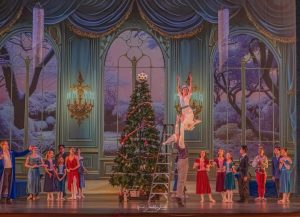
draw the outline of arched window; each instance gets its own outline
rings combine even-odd
[[[116,153],[118,146],[118,140],[123,128],[132,90],[137,74],[143,71],[148,75],[148,81],[150,85],[153,103],[153,107],[155,111],[157,124],[162,124],[164,117],[164,105],[165,101],[164,76],[164,58],[161,50],[155,39],[146,32],[134,29],[135,30],[127,30],[123,32],[114,40],[109,49],[105,60],[104,77],[104,142],[103,151],[105,156],[113,155]]]
[[[25,105],[25,84],[26,70],[24,58],[28,57],[32,60],[32,37],[30,32],[21,32],[13,35],[6,40],[0,51],[0,140],[10,140],[14,149],[21,150],[24,148],[24,135],[28,133],[28,143],[34,145],[38,145],[41,152],[55,147],[56,133],[56,107],[57,85],[57,61],[55,57],[54,51],[49,41],[45,39],[43,45],[43,56],[44,66],[40,69],[33,69],[31,61],[29,72],[29,85],[30,89],[28,115],[24,113]],[[28,130],[24,130],[24,120],[28,118]]]
[[[271,154],[273,147],[279,143],[279,75],[278,64],[273,53],[264,42],[250,35],[243,34],[230,37],[229,44],[229,57],[227,61],[227,65],[222,71],[218,71],[218,52],[214,58],[214,142],[215,152],[220,146],[228,151],[233,151],[234,156],[238,158],[240,145],[245,143],[248,147],[250,156],[254,156],[257,152],[257,144],[262,144],[266,150],[266,154]],[[246,64],[243,69],[241,62],[242,58],[246,59]],[[245,101],[242,100],[243,90],[244,89]]]

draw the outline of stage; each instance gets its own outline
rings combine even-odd
[[[176,202],[171,200],[168,204],[161,202],[155,202],[148,205],[146,201],[130,201],[126,203],[119,203],[116,195],[85,195],[88,197],[83,200],[77,201],[56,201],[46,202],[44,195],[42,195],[40,200],[36,201],[27,201],[25,198],[19,199],[10,205],[2,204],[0,206],[0,216],[9,216],[14,217],[23,216],[54,216],[58,217],[63,216],[87,216],[87,215],[102,216],[159,216],[186,216],[255,216],[300,216],[300,198],[292,198],[291,203],[286,205],[278,204],[275,199],[270,199],[266,202],[256,202],[252,199],[247,203],[240,204],[236,202],[232,204],[226,203],[221,203],[218,195],[214,195],[217,200],[215,204],[207,202],[200,204],[198,196],[192,195],[186,200],[185,207],[182,208],[178,206]],[[239,196],[235,195],[235,199],[237,200]]]

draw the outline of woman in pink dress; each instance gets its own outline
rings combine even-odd
[[[198,194],[202,197],[201,198],[200,202],[203,203],[204,201],[204,196],[206,193],[209,197],[209,201],[211,202],[215,202],[215,201],[212,197],[211,192],[211,188],[209,183],[207,171],[209,171],[210,167],[210,165],[209,161],[206,157],[206,153],[205,151],[201,151],[200,153],[200,157],[195,160],[194,164],[193,169],[197,169],[196,191],[196,194]]]
[[[226,202],[225,191],[226,191],[224,188],[225,172],[224,165],[224,150],[220,148],[218,151],[218,157],[214,160],[214,164],[216,167],[216,192],[221,193],[222,198],[222,202]]]

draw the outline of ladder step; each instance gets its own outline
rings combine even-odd
[[[158,182],[154,182],[153,185],[169,185],[169,183]]]
[[[170,193],[167,192],[163,193],[159,192],[161,193],[150,193],[150,195],[166,195]]]
[[[161,195],[165,197],[168,202],[169,198],[170,182],[171,175],[170,168],[171,162],[170,162],[173,155],[172,150],[173,146],[173,143],[164,145],[161,143],[174,134],[174,124],[164,124],[163,126],[163,130],[161,136],[160,152],[158,153],[157,154],[156,164],[154,173],[152,175],[152,181],[151,188],[148,200],[150,202],[156,194],[157,195]],[[164,190],[164,192],[154,192],[158,186],[163,186]],[[166,165],[164,166],[161,165]],[[163,179],[160,178],[165,178]]]

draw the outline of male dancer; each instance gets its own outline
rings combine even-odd
[[[26,150],[22,152],[11,151],[9,148],[8,141],[4,141],[0,143],[2,150],[0,154],[0,161],[2,161],[0,171],[3,171],[1,176],[0,177],[0,194],[2,202],[10,204],[13,201],[11,200],[16,198],[16,193],[15,172],[15,158],[17,157],[21,157],[27,155],[32,149],[31,145],[28,150]]]
[[[237,202],[241,202],[241,203],[249,201],[248,200],[249,194],[248,190],[249,188],[248,175],[249,159],[247,155],[247,146],[243,145],[240,149],[240,155],[241,155],[239,167],[238,166],[237,170],[239,173],[238,181],[240,200]]]
[[[280,157],[281,159],[280,152],[280,147],[278,146],[277,145],[274,149],[274,155],[272,159],[272,180],[274,181],[276,188],[276,190],[278,198],[280,197],[279,191],[279,187],[280,171],[279,167],[280,161]]]
[[[170,143],[175,142],[175,146],[178,152],[177,171],[178,175],[177,184],[176,195],[176,199],[178,203],[179,206],[182,207],[184,206],[182,199],[184,198],[184,192],[186,184],[189,164],[188,166],[188,150],[186,146],[182,140],[181,141],[182,138],[180,134],[180,116],[178,115],[176,119],[175,132],[167,141],[163,143],[165,145]],[[181,145],[178,144],[181,142]]]

